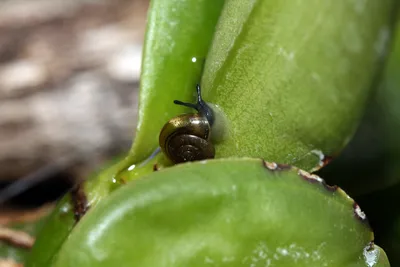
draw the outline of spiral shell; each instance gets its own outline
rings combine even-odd
[[[202,160],[212,158],[215,156],[215,150],[213,145],[209,140],[211,127],[207,119],[203,116],[199,114],[184,114],[172,119],[167,123],[165,125],[161,131],[159,138],[160,147],[170,160],[176,163],[180,163],[190,161]]]

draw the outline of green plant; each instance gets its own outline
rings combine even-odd
[[[124,160],[98,174],[96,178],[78,187],[61,201],[38,239],[27,266],[101,266],[134,264],[144,266],[203,266],[207,264],[220,266],[294,266],[389,266],[385,253],[373,244],[373,235],[366,225],[364,212],[342,190],[326,185],[321,178],[310,174],[324,166],[330,158],[337,155],[351,139],[372,91],[374,79],[389,43],[393,20],[398,4],[393,0],[339,1],[299,1],[233,0],[171,1],[153,0],[150,11],[143,61],[138,127],[131,151]],[[217,159],[174,166],[161,152],[151,157],[158,145],[158,135],[165,122],[180,113],[188,112],[187,108],[171,104],[174,99],[190,102],[194,100],[195,84],[201,80],[203,97],[214,109],[216,116],[212,139],[215,145]],[[268,163],[254,158],[286,164]],[[256,250],[261,243],[267,247]]]

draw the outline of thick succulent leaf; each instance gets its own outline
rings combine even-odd
[[[51,266],[61,267],[72,266],[116,266],[120,265],[145,266],[275,266],[339,266],[369,266],[389,266],[384,252],[372,243],[373,235],[359,206],[340,189],[326,185],[322,179],[297,169],[253,159],[227,159],[183,164],[157,172],[131,183],[116,191],[83,218],[63,245]]]
[[[367,113],[354,138],[341,156],[340,156],[329,166],[321,171],[322,176],[332,183],[339,184],[353,195],[361,195],[384,189],[400,183],[400,104],[400,23],[398,23],[392,48],[382,80],[376,93],[367,108]]]
[[[121,161],[116,164],[107,167],[98,173],[94,174],[92,178],[83,183],[78,185],[61,199],[52,213],[46,221],[45,226],[40,232],[27,261],[27,267],[38,267],[47,266],[62,244],[68,237],[75,226],[88,210],[95,207],[99,202],[107,198],[110,193],[131,180],[165,167],[170,163],[164,161],[162,154],[158,153],[141,163],[124,168],[127,163],[127,159]]]
[[[375,239],[386,251],[392,266],[400,266],[400,210],[397,205],[400,201],[400,170],[399,166],[400,160],[400,104],[400,81],[399,77],[400,69],[400,28],[398,23],[395,40],[384,75],[384,79],[376,95],[368,107],[368,113],[355,139],[341,156],[328,167],[323,169],[321,173],[332,181],[341,185],[354,195],[361,195],[357,199],[364,209],[375,232]]]
[[[336,155],[350,139],[362,113],[381,59],[385,54],[391,30],[396,1],[392,0],[339,1],[329,0],[294,1],[290,0],[274,1],[254,0],[230,0],[225,4],[207,60],[202,81],[204,98],[219,107],[226,116],[227,120],[225,140],[216,145],[216,157],[239,156],[259,157],[269,160],[296,165],[307,170],[313,170],[323,165],[324,156]]]
[[[81,217],[91,205],[93,206],[102,199],[106,198],[111,190],[113,184],[112,181],[122,167],[126,165],[126,161],[122,160],[117,163],[106,167],[98,173],[94,173],[92,179],[82,184],[75,185],[75,188],[65,195],[59,202],[47,220],[44,227],[39,234],[26,263],[26,267],[38,267],[47,266],[53,257]],[[91,192],[91,198],[86,197]]]
[[[26,266],[29,267],[39,267],[46,266],[53,256],[57,251],[75,225],[74,212],[72,205],[70,203],[70,195],[67,195],[60,201],[44,224],[44,226],[39,233],[36,241],[30,253],[27,257]]]
[[[119,162],[112,162],[108,165],[104,166],[102,170],[92,174],[86,182],[77,185],[61,199],[48,218],[38,236],[26,263],[26,267],[39,267],[46,266],[60,247],[81,217],[84,215],[89,208],[95,206],[98,202],[107,197],[109,193],[113,190],[114,181],[120,171],[128,164],[126,159],[117,159]]]
[[[383,86],[378,92],[377,101],[382,111],[382,116],[384,131],[386,137],[384,141],[385,143],[385,147],[391,154],[395,154],[400,159],[400,104],[400,62],[400,16],[397,23],[395,38],[392,49],[384,77]]]
[[[185,1],[179,0],[152,0],[148,19],[141,74],[138,124],[134,141],[131,151],[130,159],[132,163],[137,163],[148,157],[158,147],[158,135],[163,125],[170,119],[180,113],[187,110],[181,106],[174,105],[172,100],[191,101],[195,98],[195,86],[200,80],[205,60],[214,32],[216,23],[225,0],[189,0]]]

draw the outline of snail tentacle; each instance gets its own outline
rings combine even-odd
[[[183,102],[178,100],[174,100],[174,104],[180,105],[195,109],[198,111],[199,111],[198,108],[199,108],[198,105],[190,103]]]
[[[174,104],[180,105],[195,109],[196,110],[201,114],[206,117],[210,124],[212,126],[214,122],[214,114],[211,108],[202,98],[201,93],[201,89],[199,84],[196,85],[197,93],[197,102],[196,104],[183,102],[178,100],[174,100]]]

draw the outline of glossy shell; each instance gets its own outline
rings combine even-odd
[[[215,148],[209,140],[210,132],[211,128],[209,123],[205,117],[198,114],[184,114],[172,119],[166,124],[164,126],[160,133],[159,140],[160,147],[170,160],[176,163],[214,158],[215,154]]]

